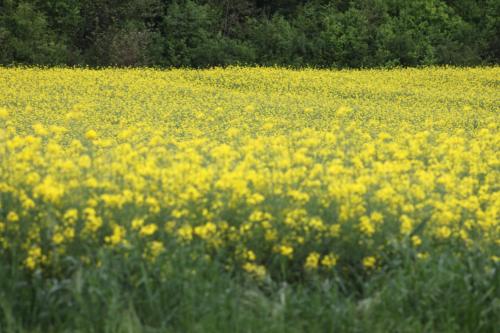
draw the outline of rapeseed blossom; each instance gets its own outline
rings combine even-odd
[[[444,68],[356,71],[287,70],[271,68],[238,68],[203,70],[137,70],[31,69],[1,68],[0,78],[0,260],[18,259],[14,264],[28,271],[62,272],[66,264],[77,259],[81,265],[96,265],[108,256],[117,256],[122,260],[141,260],[168,275],[170,258],[219,263],[226,269],[243,273],[261,281],[293,269],[294,274],[349,274],[360,269],[372,275],[397,251],[408,251],[408,257],[423,261],[446,250],[458,254],[471,250],[497,262],[500,242],[500,156],[497,149],[500,145],[498,91],[488,83],[500,76],[499,68]]]
[[[370,269],[374,268],[376,264],[376,258],[373,256],[368,256],[363,259],[362,263],[365,268]]]
[[[307,269],[314,270],[318,268],[319,261],[320,257],[320,254],[316,252],[311,252],[306,259],[304,266]]]

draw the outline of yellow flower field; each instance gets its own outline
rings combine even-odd
[[[76,69],[0,68],[0,261],[14,264],[29,273],[40,272],[56,276],[64,272],[68,257],[82,265],[97,267],[110,256],[124,260],[140,260],[159,269],[167,280],[172,260],[187,253],[192,260],[222,263],[228,271],[242,272],[259,281],[284,273],[289,280],[309,274],[329,275],[350,270],[369,274],[388,264],[395,252],[402,251],[421,261],[450,248],[458,256],[465,251],[477,251],[493,262],[499,260],[500,232],[500,67],[471,69],[441,68],[422,69],[327,71],[308,69],[296,71],[270,68],[239,68],[200,70],[111,69],[98,70]]]

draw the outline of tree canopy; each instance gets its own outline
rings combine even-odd
[[[347,67],[411,66],[440,64],[475,65],[498,63],[500,55],[500,0],[312,0],[279,0],[273,1],[251,0],[0,0],[0,65],[21,64],[105,66],[147,66],[202,67],[238,64],[245,65],[276,65],[296,67],[307,66],[332,68]]]

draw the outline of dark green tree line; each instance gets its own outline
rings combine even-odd
[[[252,0],[24,0],[0,0],[0,64],[80,65],[99,66],[178,66],[201,67],[236,64],[281,65],[290,66],[345,67],[412,66],[438,64],[473,65],[498,63],[500,56],[500,0],[312,0],[280,0],[274,1]]]

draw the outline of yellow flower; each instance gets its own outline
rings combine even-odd
[[[7,214],[7,221],[10,222],[18,222],[19,220],[19,218],[18,214],[12,211]]]
[[[64,238],[63,234],[62,234],[58,232],[53,235],[52,240],[55,245],[58,245],[64,242]]]
[[[375,267],[377,262],[375,257],[371,256],[367,256],[369,257],[365,257],[362,262],[363,266],[367,269],[371,269]]]
[[[255,205],[259,204],[264,201],[265,197],[262,195],[258,193],[253,193],[247,200],[247,202],[251,205]]]
[[[318,267],[320,256],[320,254],[316,252],[311,252],[306,259],[305,263],[304,265],[305,269],[312,270],[316,270]]]
[[[337,117],[341,118],[346,116],[353,111],[352,110],[352,109],[346,106],[341,106],[341,107],[337,109],[336,113]]]
[[[329,236],[332,237],[338,237],[340,234],[340,224],[334,224],[329,227]]]
[[[329,269],[333,267],[337,264],[338,257],[335,255],[331,253],[323,257],[322,261],[321,259],[321,264],[325,267]]]
[[[252,275],[255,278],[259,280],[263,280],[265,278],[266,274],[266,270],[264,266],[255,264],[255,263],[248,262],[243,265],[243,269],[248,273]]]
[[[0,119],[7,119],[9,117],[9,113],[7,109],[2,107],[0,107]]]
[[[86,169],[90,168],[91,164],[91,160],[89,156],[87,155],[83,155],[79,158],[78,163],[78,164],[81,168]]]
[[[247,105],[245,108],[245,111],[250,113],[255,111],[255,106],[253,104],[249,104],[251,105]]]
[[[193,237],[193,228],[189,225],[184,225],[177,230],[177,234],[182,241],[191,241]]]
[[[256,256],[254,252],[251,250],[249,250],[245,252],[245,258],[250,261],[254,261],[256,260]]]
[[[437,229],[436,234],[438,238],[445,239],[449,238],[451,235],[451,230],[450,228],[446,226],[442,226]]]
[[[49,132],[45,127],[43,124],[37,123],[32,126],[35,133],[40,136],[46,136],[50,133]]]
[[[37,262],[32,256],[28,256],[25,260],[24,262],[26,267],[31,270],[34,270],[36,268]]]
[[[115,245],[122,244],[125,238],[126,232],[125,228],[119,225],[114,225],[113,228],[113,232],[110,236],[106,236],[105,238],[105,242],[111,245]]]
[[[198,236],[203,239],[207,239],[216,233],[217,229],[217,226],[213,223],[209,222],[204,225],[195,227],[194,230],[194,234]]]
[[[142,226],[139,233],[140,233],[141,236],[150,236],[154,234],[157,230],[158,228],[156,224],[147,224],[149,225]]]
[[[24,262],[25,265],[28,269],[33,270],[35,269],[42,263],[46,260],[46,258],[42,253],[42,249],[38,246],[34,246],[29,249],[28,254]]]
[[[406,234],[410,233],[413,229],[413,222],[411,218],[410,219],[407,215],[403,215],[400,217],[401,227],[401,232],[402,234]]]
[[[96,140],[98,136],[96,131],[91,129],[92,130],[88,130],[85,134],[85,136],[88,140],[92,141]]]
[[[420,237],[416,235],[415,235],[411,237],[411,241],[413,245],[417,247],[417,246],[421,245],[422,241]]]
[[[374,225],[368,216],[362,216],[360,219],[359,227],[362,232],[368,236],[372,236],[375,232],[375,227]]]
[[[278,252],[283,256],[287,257],[291,259],[293,257],[293,253],[294,251],[293,247],[286,245],[282,245],[278,247]]]
[[[278,234],[277,230],[273,229],[269,229],[265,231],[265,236],[264,236],[266,241],[271,242],[277,239],[278,235]]]
[[[133,219],[131,224],[132,228],[132,229],[136,230],[142,228],[143,224],[144,226],[144,221],[145,220],[141,219],[135,218],[137,219]]]
[[[177,224],[176,221],[169,221],[165,223],[164,228],[165,231],[170,234],[173,233]]]
[[[370,217],[370,220],[374,222],[375,224],[379,224],[383,222],[383,215],[379,212],[373,212]]]
[[[63,234],[66,239],[70,240],[74,238],[75,234],[75,230],[72,227],[68,227],[64,229]]]
[[[162,242],[160,241],[151,241],[148,245],[149,259],[152,260],[156,259],[159,255],[165,251],[165,248]]]
[[[421,260],[424,260],[428,258],[429,256],[430,255],[426,252],[420,252],[422,253],[417,253],[417,258]]]
[[[78,218],[78,210],[76,209],[68,209],[64,214],[63,219],[69,223],[74,223]]]
[[[52,203],[57,203],[61,199],[65,192],[64,185],[54,179],[53,175],[48,175],[43,181],[43,182],[35,187],[33,192],[34,192],[35,197],[42,197],[46,201]]]
[[[96,215],[96,210],[95,212],[94,208],[89,207],[84,209],[85,223],[83,231],[85,232],[94,234],[95,232],[101,228],[102,224],[102,219]]]

